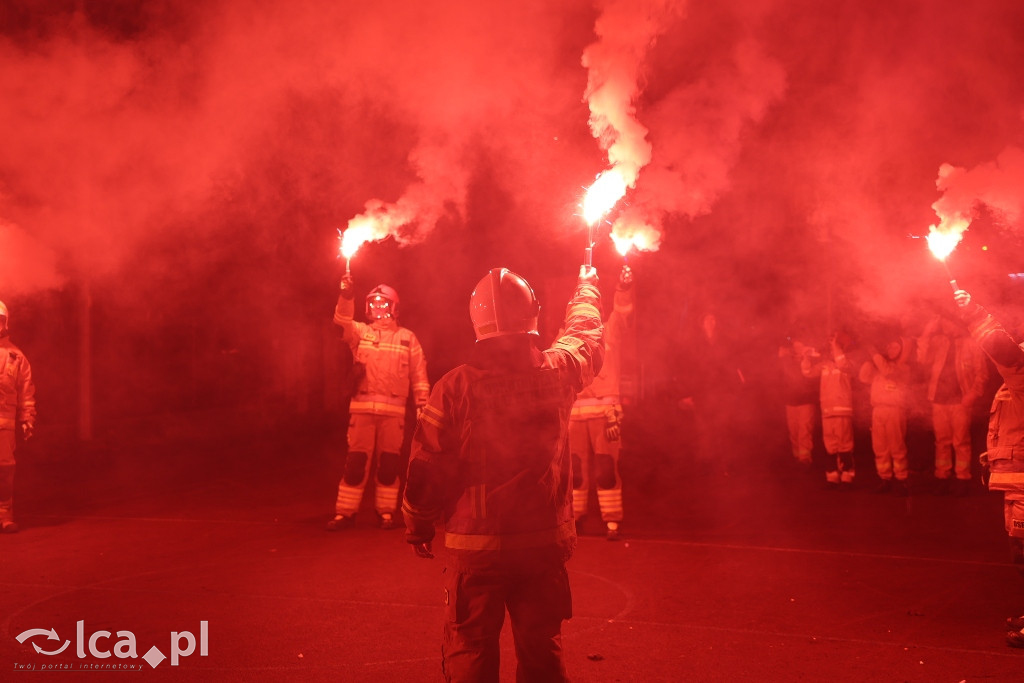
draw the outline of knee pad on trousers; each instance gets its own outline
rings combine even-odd
[[[346,458],[344,475],[343,477],[344,483],[350,486],[358,486],[363,483],[368,455],[360,452],[350,452]]]
[[[396,483],[399,475],[400,463],[400,458],[399,454],[385,452],[380,454],[378,466],[377,481],[384,485],[390,486]]]
[[[1024,578],[1024,539],[1012,537],[1009,540],[1010,545],[1011,561],[1021,577]]]
[[[598,488],[605,489],[609,489],[614,488],[616,483],[615,468],[615,464],[611,455],[599,453],[595,455],[596,475],[596,483]]]
[[[583,478],[582,463],[580,456],[575,453],[571,455],[573,475],[573,489],[579,489],[582,487]]]

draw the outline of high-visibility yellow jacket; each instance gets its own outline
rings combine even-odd
[[[36,415],[35,388],[32,380],[30,363],[22,351],[10,341],[9,336],[0,337],[0,429],[14,429],[21,424],[34,425]]]
[[[489,566],[512,557],[569,559],[576,541],[572,507],[571,459],[568,448],[568,418],[577,393],[590,384],[603,362],[600,294],[594,285],[581,284],[567,307],[565,333],[546,351],[536,349],[527,335],[515,335],[478,342],[473,362],[453,369],[438,381],[420,418],[414,435],[403,505],[409,543],[424,543],[434,538],[434,522],[440,518],[445,524],[445,543],[456,562],[471,566]]]
[[[354,321],[354,300],[342,296],[338,299],[333,322],[343,328],[345,340],[352,351],[354,360],[366,369],[350,402],[350,413],[387,414],[401,416],[405,415],[407,401],[411,392],[417,406],[425,404],[430,390],[426,362],[420,343],[411,330],[401,327],[391,317],[368,324]]]

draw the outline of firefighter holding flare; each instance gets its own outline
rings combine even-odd
[[[954,294],[954,299],[973,338],[991,360],[1003,380],[993,399],[987,437],[987,452],[981,456],[982,464],[988,471],[988,489],[994,491],[1002,491],[1004,498],[1004,524],[1009,537],[1012,562],[1024,578],[1024,345],[1019,344],[1001,323],[979,305],[973,302],[970,293],[958,288]],[[1007,644],[1016,648],[1024,648],[1024,616],[1007,618]]]
[[[573,503],[578,531],[580,523],[587,513],[589,495],[592,484],[596,485],[598,504],[602,520],[606,526],[607,540],[618,540],[620,533],[619,525],[623,518],[622,483],[619,471],[619,458],[621,447],[621,425],[623,411],[620,393],[623,347],[632,317],[634,305],[633,276],[629,265],[623,265],[614,295],[614,306],[604,325],[605,354],[603,367],[595,377],[592,385],[581,391],[573,406],[569,426],[569,439],[573,465]]]
[[[565,332],[546,351],[537,348],[539,303],[526,280],[505,268],[492,269],[479,281],[470,299],[470,312],[477,340],[471,361],[452,370],[437,382],[417,424],[408,471],[403,506],[407,539],[418,556],[431,559],[436,520],[444,520],[448,567],[445,574],[446,617],[442,651],[446,680],[471,681],[498,680],[499,638],[506,609],[510,615],[520,680],[543,681],[567,680],[561,649],[561,623],[571,617],[571,597],[565,564],[576,546],[569,446],[569,418],[575,399],[601,369],[603,359],[602,326],[595,268],[582,266],[575,293],[566,309]]]
[[[412,331],[397,324],[399,296],[393,288],[384,284],[376,286],[366,298],[365,314],[369,324],[354,321],[354,295],[352,277],[347,273],[342,279],[333,322],[340,326],[353,355],[353,371],[356,377],[354,392],[350,402],[350,419],[347,437],[348,450],[335,504],[335,515],[327,524],[327,530],[335,531],[348,525],[359,509],[372,464],[376,463],[375,507],[381,528],[392,529],[397,508],[407,400],[411,394],[418,409],[425,405],[430,390],[425,358],[418,339]]]

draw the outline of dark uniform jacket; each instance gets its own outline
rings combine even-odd
[[[572,481],[568,442],[568,420],[575,398],[600,370],[603,358],[600,294],[594,285],[580,284],[567,308],[564,334],[547,350],[534,349],[528,335],[515,335],[478,342],[474,362],[454,368],[435,385],[414,436],[403,506],[409,543],[423,543],[433,539],[435,520],[444,520],[446,544],[456,562],[476,567],[502,563],[510,557],[534,556],[564,561],[571,555],[576,539],[572,508]]]

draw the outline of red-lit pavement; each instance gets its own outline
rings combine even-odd
[[[18,485],[21,534],[0,537],[0,670],[8,681],[16,667],[140,666],[146,680],[440,681],[441,560],[418,560],[402,541],[401,531],[379,531],[368,512],[347,532],[326,533],[338,464],[324,438],[300,446],[270,439],[228,441],[179,449],[141,444],[131,452],[68,455],[58,463],[23,463]],[[853,492],[832,492],[780,463],[748,467],[745,473],[688,474],[684,454],[654,448],[625,468],[627,518],[622,542],[606,542],[593,518],[570,565],[575,615],[565,628],[566,663],[574,681],[778,680],[883,681],[1020,681],[1024,653],[1004,646],[1002,624],[1012,605],[1024,612],[1024,586],[1007,560],[999,496],[978,490],[966,499],[917,494],[907,498],[873,495],[867,482]],[[502,680],[514,680],[511,640],[504,638]],[[15,639],[28,630],[53,628],[58,639],[37,635]],[[166,658],[153,667],[141,658],[153,648]],[[139,658],[119,658],[128,648],[129,631]],[[206,656],[200,656],[203,621],[207,629]],[[115,674],[89,673],[95,680]],[[196,648],[186,656],[191,635]]]

